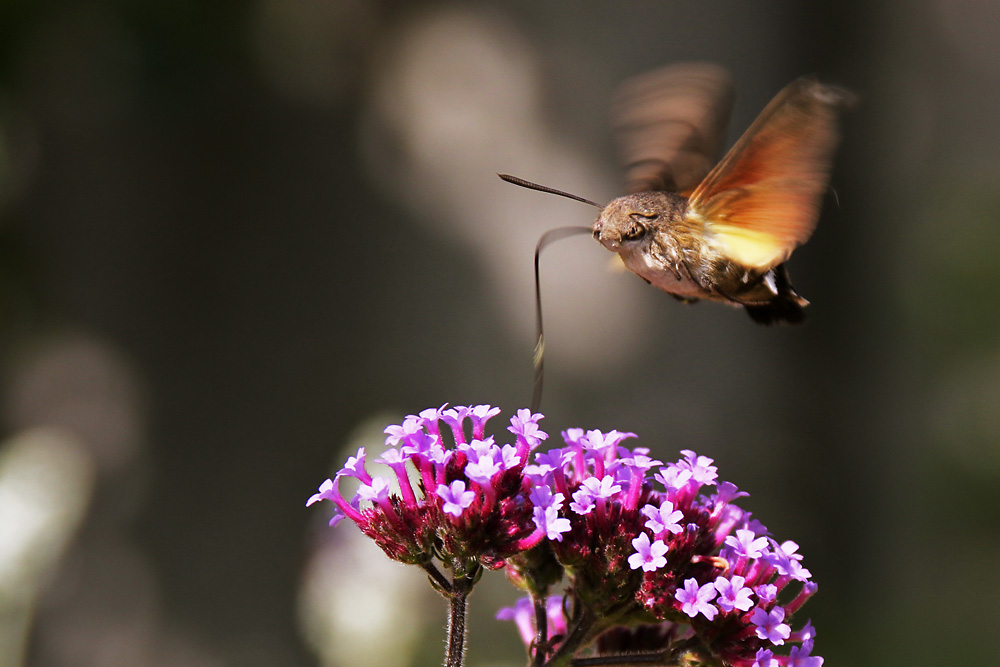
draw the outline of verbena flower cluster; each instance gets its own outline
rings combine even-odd
[[[451,565],[471,560],[494,568],[503,566],[503,559],[521,552],[539,542],[545,535],[532,521],[532,507],[526,496],[524,469],[530,452],[548,437],[536,424],[542,416],[523,409],[511,421],[510,431],[516,436],[516,444],[499,446],[485,432],[485,423],[501,409],[484,405],[471,407],[459,406],[425,410],[385,429],[387,446],[375,462],[386,464],[394,473],[398,494],[390,494],[391,480],[369,474],[365,467],[367,453],[363,446],[332,479],[326,480],[309,500],[307,506],[323,498],[335,502],[336,509],[331,526],[348,516],[392,559],[412,564],[426,563],[435,557]],[[338,482],[344,477],[354,477],[362,482],[349,502],[340,494]],[[415,473],[417,492],[410,477],[410,468]],[[471,425],[471,437],[467,437],[466,428]]]
[[[528,648],[557,653],[567,637],[597,639],[598,651],[672,650],[674,658],[741,667],[819,667],[824,660],[811,654],[815,632],[809,622],[794,630],[790,619],[816,590],[793,542],[773,540],[766,528],[733,502],[746,495],[729,482],[720,482],[712,459],[684,450],[679,461],[665,465],[644,448],[621,445],[635,434],[571,428],[561,433],[565,446],[535,452],[549,436],[537,425],[542,416],[522,409],[509,421],[514,443],[501,445],[485,434],[486,421],[500,412],[489,406],[443,407],[408,416],[402,424],[386,427],[386,448],[376,460],[392,469],[396,482],[368,474],[364,447],[307,501],[331,500],[336,507],[331,526],[349,517],[393,559],[423,565],[437,558],[456,574],[480,565],[494,569],[506,566],[509,578],[531,592],[536,600],[562,576],[568,584],[565,596],[551,596],[545,602],[548,642],[539,648],[533,628],[536,605],[527,599],[498,616],[515,621]],[[356,493],[348,501],[338,489],[344,476],[360,480]],[[589,628],[573,630],[589,618]]]

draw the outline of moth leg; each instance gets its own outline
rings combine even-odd
[[[728,299],[729,297],[723,294],[717,289],[717,285],[704,274],[695,274],[692,270],[686,259],[682,259],[681,264],[689,280],[699,286],[706,294],[720,294]]]
[[[687,304],[692,304],[699,303],[700,299],[692,297],[687,297],[674,294],[671,293],[670,295],[680,302]]]
[[[654,241],[654,246],[651,250],[660,264],[668,269],[679,283],[683,279],[680,268],[672,256],[662,247]],[[651,284],[650,280],[646,280],[647,283]]]

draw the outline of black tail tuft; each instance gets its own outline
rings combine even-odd
[[[796,299],[782,295],[774,299],[771,303],[764,305],[746,305],[745,309],[749,316],[758,324],[769,325],[781,323],[800,324],[805,320],[805,313],[804,308]]]
[[[744,305],[749,317],[759,324],[768,325],[781,323],[800,324],[805,321],[805,313],[804,308],[809,302],[797,294],[792,287],[787,271],[782,263],[773,270],[775,285],[778,293],[770,303],[758,305]]]

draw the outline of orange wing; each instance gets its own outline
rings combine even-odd
[[[727,126],[733,103],[731,78],[723,68],[711,64],[689,63],[665,67],[629,80],[620,87],[612,107],[611,115],[626,173],[628,194],[653,190],[679,192],[693,189],[709,172],[721,154]]]
[[[745,265],[766,270],[784,261],[794,249],[810,237],[818,218],[822,196],[827,188],[832,154],[838,139],[837,122],[838,112],[852,101],[852,94],[842,89],[821,84],[811,78],[802,78],[785,87],[768,105],[745,133],[690,196],[691,216],[704,224],[706,237],[725,255]]]

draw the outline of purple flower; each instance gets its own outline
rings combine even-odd
[[[527,647],[531,646],[535,638],[536,627],[533,604],[530,598],[524,597],[517,600],[514,607],[506,607],[499,610],[496,616],[497,620],[513,620],[518,629],[522,641]],[[567,622],[563,609],[561,596],[549,596],[545,602],[548,634],[548,638],[565,635],[567,628]]]
[[[720,576],[715,580],[714,585],[720,595],[717,602],[723,611],[730,612],[736,609],[743,611],[749,610],[753,605],[750,597],[752,593],[751,589],[745,586],[745,578],[735,574],[730,580]]]
[[[366,501],[371,501],[377,503],[384,501],[388,498],[389,490],[389,484],[387,480],[381,477],[374,477],[369,484],[362,484],[358,490],[358,495],[361,500]]]
[[[469,412],[473,427],[473,438],[482,439],[485,431],[485,425],[488,420],[501,412],[500,408],[487,405],[478,405],[472,407]]]
[[[550,487],[542,485],[533,488],[529,496],[529,498],[535,507],[543,507],[541,508],[553,507],[557,510],[561,509],[564,501],[564,496],[560,493],[553,493]]]
[[[815,628],[811,625],[811,620],[807,620],[804,626],[800,630],[793,632],[790,638],[791,641],[800,642],[804,644],[807,642],[811,642],[815,639],[816,633]]]
[[[530,645],[534,638],[535,633],[534,624],[534,613],[532,601],[529,597],[518,598],[513,607],[504,607],[499,610],[496,615],[496,620],[510,620],[514,621],[522,640],[525,645]]]
[[[448,425],[452,432],[454,441],[458,445],[466,442],[463,428],[464,422],[470,411],[469,407],[461,406],[456,406],[440,412],[440,419]]]
[[[623,433],[613,430],[606,434],[599,430],[587,430],[585,437],[580,440],[582,446],[586,449],[594,452],[601,456],[605,456],[608,450],[616,448],[622,441],[630,437],[636,437],[634,433]]]
[[[340,521],[347,517],[339,507],[335,506],[334,509],[334,513],[333,517],[329,520],[328,525],[331,527],[333,527],[340,523]]]
[[[401,442],[402,446],[401,449],[404,454],[408,456],[415,454],[420,455],[424,454],[440,444],[440,436],[422,431],[410,435]]]
[[[562,463],[562,450],[557,448],[546,452],[535,453],[535,464],[525,466],[524,471],[525,476],[529,477],[538,484],[546,484],[553,471],[561,467]]]
[[[716,502],[731,503],[741,497],[749,497],[748,493],[739,490],[737,486],[729,482],[721,482],[718,486],[718,491],[715,498]]]
[[[307,501],[306,505],[307,507],[321,500],[329,500],[335,502],[339,496],[336,492],[334,480],[326,479],[320,486],[317,493],[312,495]],[[333,516],[328,523],[330,527],[335,526],[346,517],[345,513],[335,503]]]
[[[781,645],[789,638],[791,631],[790,627],[783,622],[785,613],[783,607],[775,606],[769,613],[760,607],[755,608],[749,621],[756,626],[755,630],[757,637],[769,641],[775,645]]]
[[[483,486],[489,485],[492,479],[501,469],[501,465],[497,459],[500,454],[500,449],[494,445],[490,445],[487,449],[480,448],[474,450],[473,454],[470,454],[470,460],[465,469],[466,476],[471,480]],[[474,461],[473,455],[477,455]]]
[[[415,417],[411,417],[404,420],[401,425],[391,425],[386,427],[383,432],[387,435],[385,441],[385,445],[391,447],[396,447],[400,442],[417,433],[422,432],[423,425],[419,419]]]
[[[669,491],[678,490],[686,486],[692,478],[692,472],[688,469],[683,469],[675,465],[671,465],[660,469],[659,473],[654,475],[654,479],[659,482]]]
[[[755,660],[751,667],[779,667],[780,663],[774,657],[773,652],[768,649],[762,648],[755,653]]]
[[[508,430],[525,441],[530,449],[537,447],[541,442],[548,438],[548,435],[540,429],[537,423],[544,416],[538,413],[532,414],[528,409],[520,409],[511,420]]]
[[[558,517],[559,510],[552,506],[547,507],[536,507],[533,513],[533,518],[536,525],[540,530],[544,531],[549,540],[563,541],[563,534],[570,531],[572,527],[569,519]]]
[[[644,454],[634,453],[632,457],[621,459],[622,464],[645,471],[654,468],[652,467],[662,465],[662,461],[656,460]],[[634,434],[629,434],[634,437]]]
[[[814,643],[810,640],[804,641],[800,647],[793,647],[790,649],[789,660],[787,664],[788,667],[821,667],[824,662],[824,658],[810,655]]]
[[[467,491],[465,482],[461,480],[454,480],[449,487],[442,484],[437,487],[436,495],[444,501],[443,507],[443,511],[457,517],[461,516],[464,510],[470,506],[474,502],[476,494],[472,491]]]
[[[443,412],[447,406],[447,402],[438,408],[428,408],[420,412],[417,416],[421,424],[427,432],[439,437],[440,435],[438,422],[441,418]]]
[[[608,499],[621,492],[622,488],[620,485],[616,484],[614,478],[609,475],[599,480],[595,478],[590,478],[584,480],[584,484],[595,498]]]
[[[717,468],[712,465],[713,459],[704,456],[700,456],[691,450],[682,450],[681,452],[685,457],[685,461],[679,461],[677,465],[682,468],[690,470],[692,474],[692,478],[700,485],[705,485],[712,484],[717,477]]]
[[[758,586],[754,589],[755,594],[757,595],[761,602],[771,602],[775,600],[777,596],[777,587],[771,583]]]
[[[366,451],[364,447],[360,447],[355,456],[349,457],[342,471],[343,475],[354,477],[360,480],[364,483],[371,483],[371,478],[365,468]]]
[[[683,513],[674,509],[674,505],[668,500],[664,500],[659,507],[652,505],[647,505],[643,507],[642,514],[648,518],[644,525],[655,534],[660,534],[664,532],[669,532],[675,534],[681,533],[683,530],[679,522],[683,519]]]
[[[312,495],[306,502],[306,507],[308,507],[319,501],[324,499],[329,500],[333,500],[334,484],[333,480],[327,478],[320,486],[317,493]]]
[[[744,518],[745,524],[743,527],[754,532],[754,535],[769,536],[770,532],[761,522],[756,519],[751,518],[751,512],[744,512]]]
[[[742,529],[736,530],[736,536],[730,536],[725,539],[725,543],[738,557],[742,557],[754,559],[762,557],[768,545],[768,539],[765,537],[755,538],[753,531]]]
[[[445,447],[437,440],[424,454],[429,462],[436,465],[443,470],[446,465],[452,458],[455,452],[452,450],[443,448]]]
[[[483,455],[491,454],[495,445],[493,437],[490,436],[485,439],[473,439],[467,443],[458,443],[456,446],[457,451],[462,452],[472,459],[476,459]]]
[[[712,583],[708,583],[699,587],[697,580],[689,577],[684,583],[684,588],[676,591],[675,596],[676,600],[681,603],[681,611],[693,619],[700,612],[711,622],[719,610],[709,602],[716,597],[717,591]]]
[[[570,503],[570,509],[577,514],[582,515],[588,514],[596,508],[596,504],[592,493],[587,487],[582,487],[573,493],[573,502]]]
[[[604,502],[621,492],[622,487],[615,483],[613,476],[607,475],[601,478],[591,477],[583,480],[582,486],[573,495],[574,501],[571,505],[571,509],[578,514],[584,515],[597,508],[600,513]]]
[[[510,444],[506,444],[501,448],[499,460],[504,470],[509,470],[515,467],[521,463],[523,457],[518,452],[516,447]]]
[[[773,538],[771,542],[773,549],[767,560],[778,569],[779,574],[801,581],[806,581],[811,577],[811,573],[806,569],[802,567],[800,563],[802,556],[796,553],[798,546],[795,542],[789,540],[784,542],[779,545]]]
[[[390,448],[385,450],[381,456],[374,461],[377,463],[381,463],[390,466],[406,462],[409,459],[399,450],[394,448]],[[360,453],[363,450],[359,450]]]
[[[629,566],[634,570],[641,567],[644,571],[649,572],[654,571],[666,565],[667,561],[664,556],[669,548],[661,540],[657,540],[651,543],[647,533],[640,533],[638,537],[631,541],[637,552],[628,557]]]

